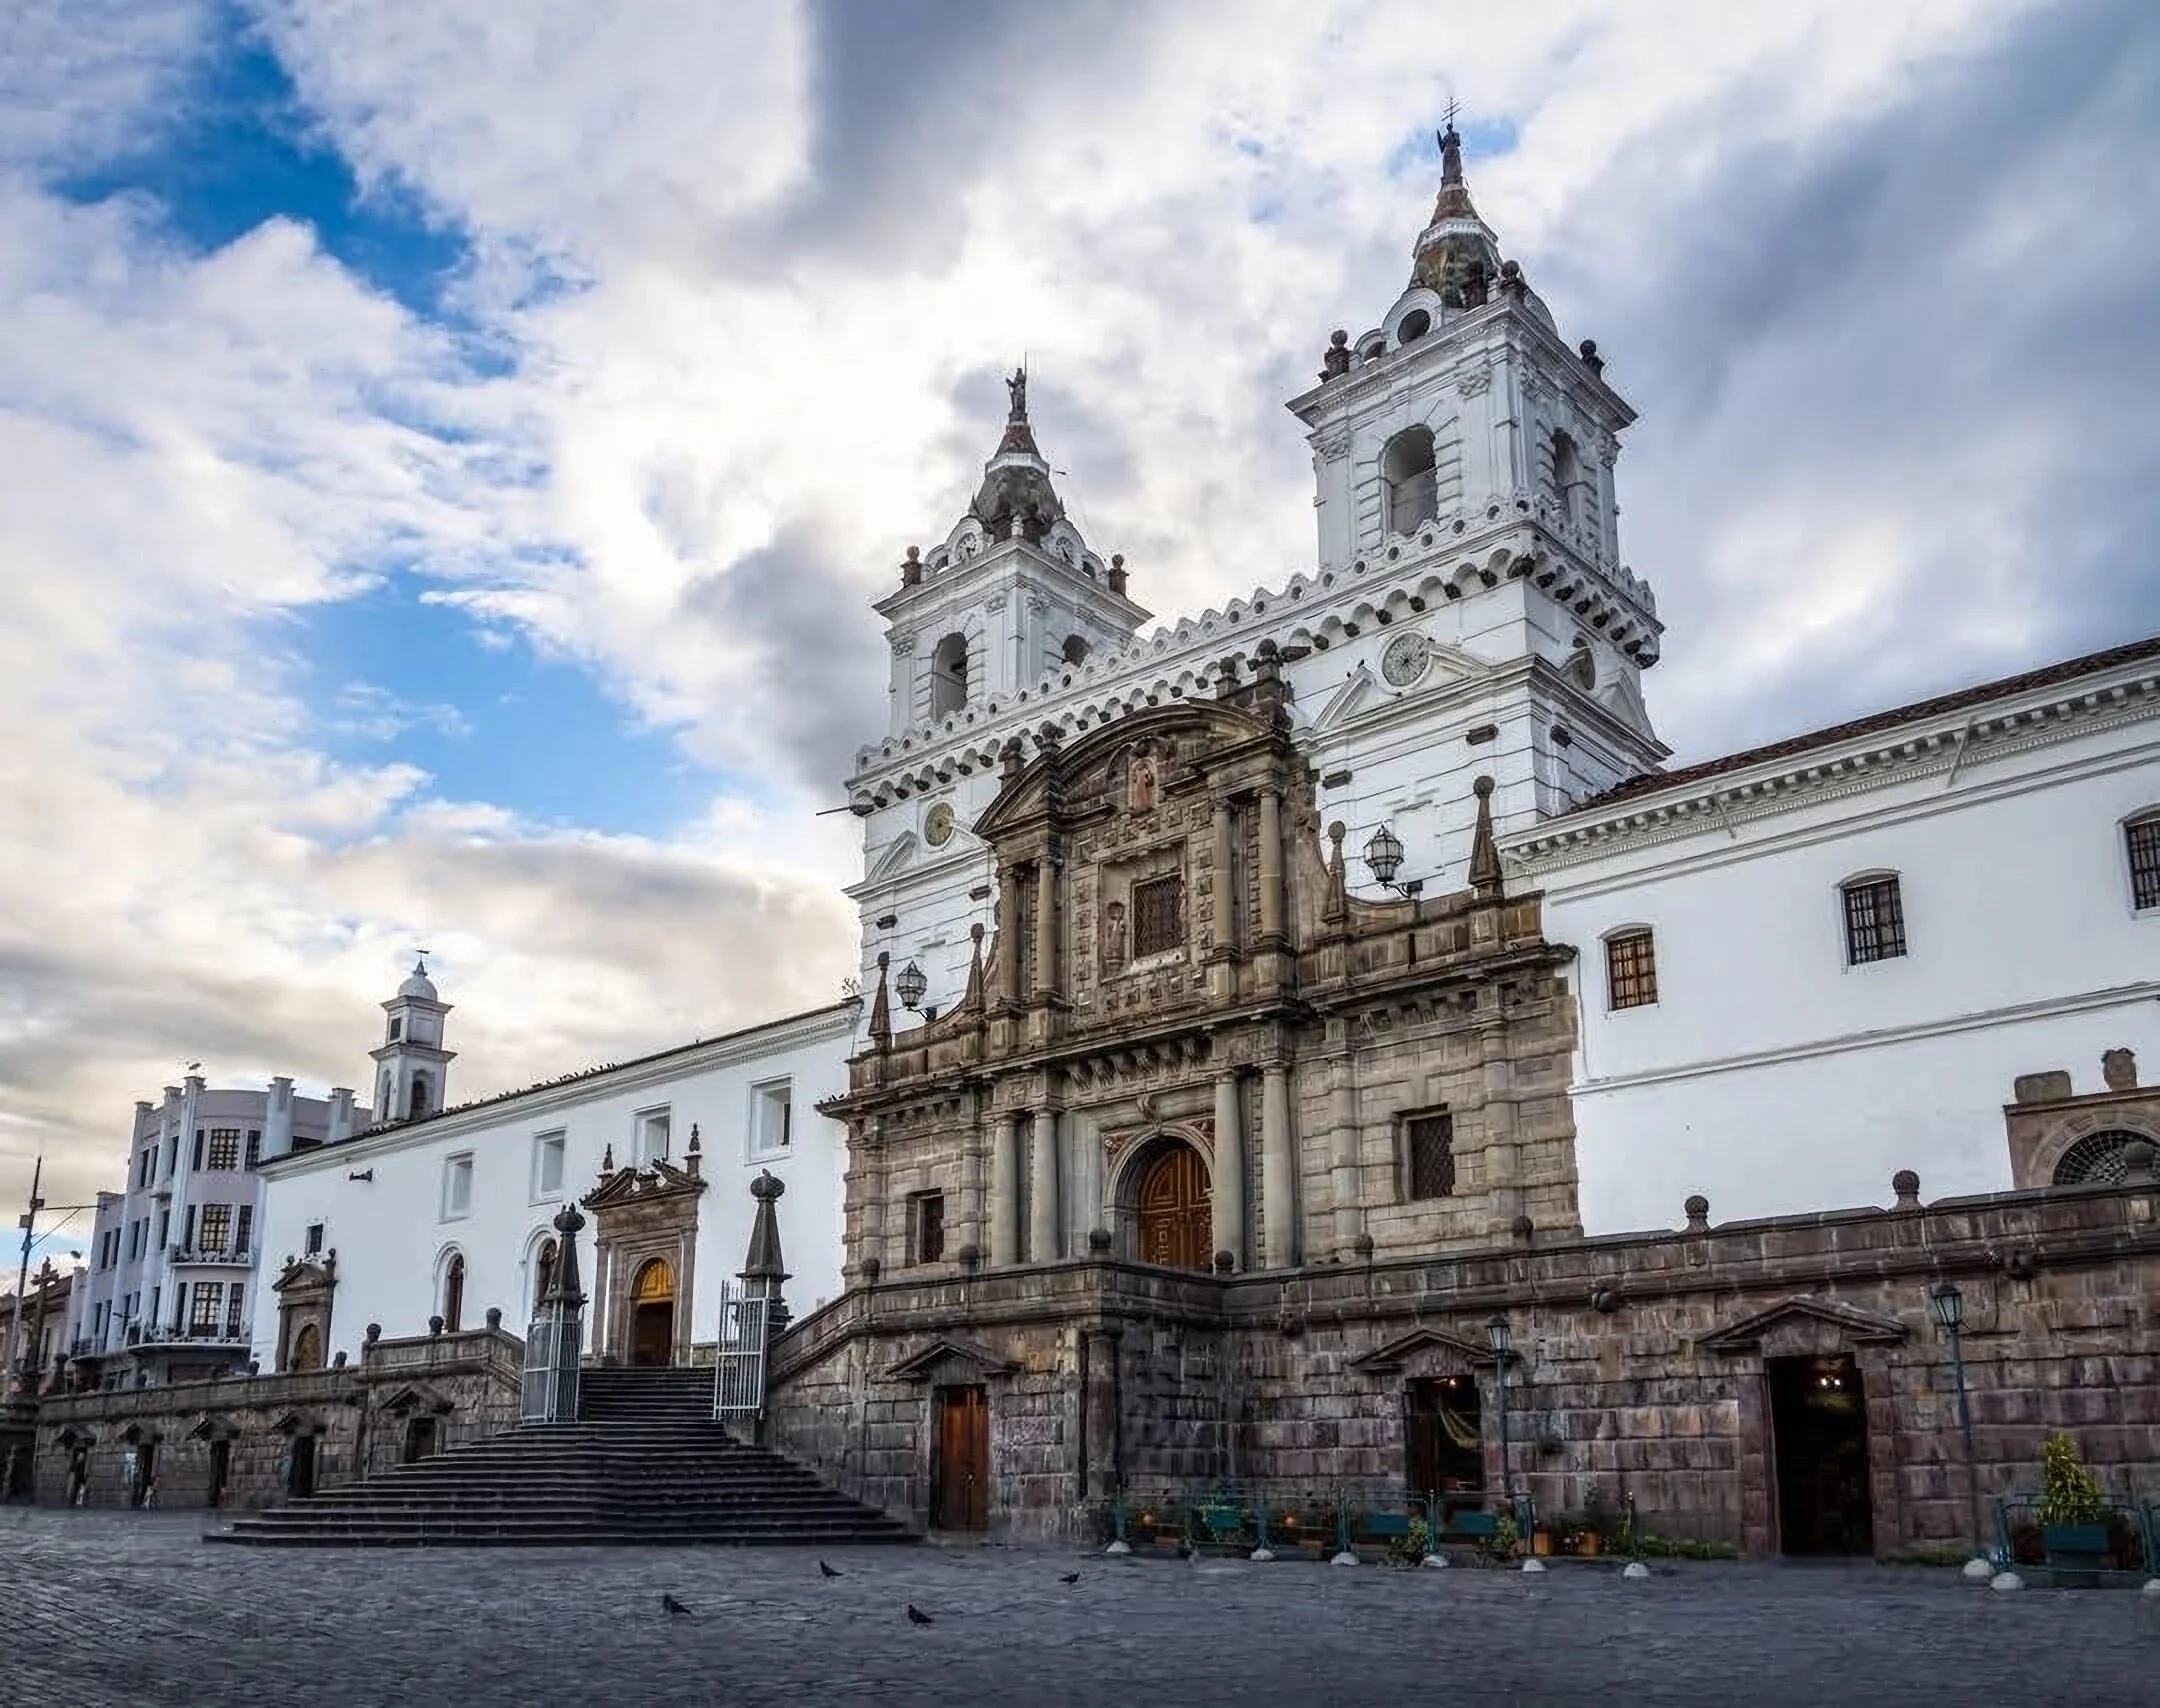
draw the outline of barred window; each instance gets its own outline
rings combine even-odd
[[[227,1297],[226,1327],[228,1339],[238,1339],[241,1333],[243,1324],[243,1283],[230,1284]]]
[[[211,1333],[217,1328],[223,1300],[224,1286],[214,1282],[198,1282],[193,1284],[191,1291],[191,1313],[189,1319],[190,1333]]]
[[[1133,884],[1130,898],[1132,955],[1136,958],[1183,948],[1182,878],[1174,874]]]
[[[207,1204],[202,1206],[200,1226],[200,1247],[204,1252],[221,1253],[227,1250],[231,1226],[232,1206],[225,1204]]]
[[[1657,975],[1654,936],[1647,928],[1614,933],[1606,942],[1609,1007],[1616,1010],[1655,1004],[1658,1000]]]
[[[208,1167],[210,1171],[231,1171],[240,1167],[241,1151],[241,1129],[217,1128],[209,1130]]]
[[[2136,909],[2160,908],[2160,813],[2154,813],[2125,825],[2125,838],[2131,873],[2133,905]]]
[[[910,1195],[907,1206],[909,1261],[915,1264],[935,1263],[944,1260],[943,1192],[927,1191]]]
[[[247,1134],[244,1163],[247,1168],[252,1169],[259,1166],[261,1159],[261,1146],[262,1136],[260,1130],[249,1130]]]
[[[249,1252],[252,1234],[252,1224],[254,1209],[252,1205],[240,1205],[238,1210],[234,1248],[235,1255],[246,1256]]]
[[[2128,1175],[2128,1154],[2131,1146],[2141,1141],[2141,1135],[2126,1130],[2107,1130],[2087,1135],[2074,1143],[2055,1166],[2052,1183],[2057,1186],[2094,1184],[2121,1185]]]
[[[1403,1126],[1408,1199],[1416,1200],[1453,1196],[1456,1182],[1456,1166],[1452,1151],[1452,1113],[1444,1109],[1405,1116]]]
[[[1905,956],[1907,949],[1899,879],[1894,875],[1854,881],[1843,887],[1847,956],[1850,964],[1861,964]]]

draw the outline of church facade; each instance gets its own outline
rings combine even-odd
[[[1316,387],[1290,402],[1313,448],[1319,538],[1314,572],[1142,636],[1130,571],[1081,537],[1056,492],[1015,374],[1009,419],[972,503],[878,605],[893,643],[888,733],[859,753],[848,797],[865,824],[863,967],[868,1039],[826,1112],[847,1124],[846,1294],[776,1344],[769,1384],[776,1437],[839,1484],[934,1528],[1051,1537],[1218,1488],[1289,1517],[1353,1486],[1364,1501],[1489,1502],[1526,1493],[1547,1513],[1626,1498],[1657,1528],[1761,1551],[1878,1551],[1971,1533],[1932,1293],[1950,1279],[1969,1300],[1981,1472],[1991,1497],[2034,1475],[2046,1426],[2091,1423],[2078,1371],[2105,1355],[2118,1395],[2087,1451],[2116,1479],[2160,1455],[2160,1351],[2140,1300],[2160,1273],[2149,1133],[2160,1104],[2134,1068],[2152,1011],[2135,952],[2153,918],[2083,893],[2096,871],[2142,867],[2155,646],[1668,775],[1641,689],[1663,636],[1652,590],[1620,560],[1613,470],[1630,414],[1591,343],[1571,346],[1471,204],[1453,131],[1408,288],[1369,332],[1328,342]],[[1986,837],[2035,812],[2091,844],[2032,922],[2060,938],[1977,987],[1948,938],[1999,915],[1951,859],[1895,839],[1948,813]],[[1808,964],[1794,885],[1829,908],[1828,975]],[[1888,954],[1899,891],[1904,878],[1933,960]],[[2049,1158],[2098,1129],[2108,1165],[2062,1176]],[[1752,906],[1779,932],[1750,965],[1736,920]],[[2104,1109],[2064,1075],[2107,1056]],[[1850,1012],[1839,1033],[1821,979],[1843,979]]]

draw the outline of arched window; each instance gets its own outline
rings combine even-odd
[[[2129,1148],[2135,1143],[2146,1142],[2140,1134],[2124,1130],[2107,1130],[2090,1134],[2074,1143],[2055,1166],[2052,1183],[2057,1186],[2096,1184],[2119,1185],[2126,1179]]]
[[[1899,876],[1893,872],[1857,875],[1841,885],[1847,964],[1856,965],[1902,957],[1907,953],[1906,929]]]
[[[443,1319],[446,1332],[455,1332],[460,1326],[466,1271],[465,1261],[460,1253],[453,1252],[444,1271],[440,1314]]]
[[[932,716],[942,716],[962,710],[966,705],[968,694],[968,639],[963,633],[954,632],[941,639],[933,653],[931,665]]]
[[[536,1313],[554,1285],[559,1245],[551,1238],[542,1242],[536,1255],[533,1305]]]
[[[1583,521],[1588,509],[1585,479],[1579,450],[1571,436],[1562,431],[1554,433],[1551,444],[1554,494],[1562,516],[1572,523]]]
[[[1080,635],[1074,634],[1067,637],[1062,646],[1062,657],[1066,664],[1075,666],[1083,664],[1092,652],[1089,643]]]
[[[1434,438],[1429,428],[1418,426],[1404,431],[1389,442],[1382,453],[1381,468],[1386,487],[1389,531],[1407,535],[1437,515],[1437,481]]]
[[[430,1089],[427,1074],[415,1073],[410,1091],[408,1117],[412,1119],[422,1118],[430,1112]]]
[[[1657,1004],[1658,990],[1654,932],[1648,926],[1629,926],[1614,930],[1605,939],[1609,1009],[1616,1010]]]

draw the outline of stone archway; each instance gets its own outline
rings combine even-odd
[[[1213,1269],[1213,1212],[1211,1171],[1207,1157],[1185,1134],[1162,1131],[1137,1148],[1119,1175],[1118,1212],[1127,1252],[1135,1262],[1203,1272]]]
[[[692,1151],[681,1168],[662,1160],[643,1168],[628,1166],[610,1171],[581,1204],[593,1215],[596,1249],[595,1351],[606,1361],[686,1366],[690,1360],[696,1242],[700,1198],[708,1184],[699,1175],[700,1157]],[[640,1297],[640,1285],[653,1290]],[[665,1292],[657,1290],[664,1274]]]

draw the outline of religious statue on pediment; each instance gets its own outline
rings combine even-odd
[[[1156,805],[1157,793],[1157,774],[1153,758],[1140,754],[1132,760],[1128,775],[1128,810],[1136,813],[1153,811]]]

